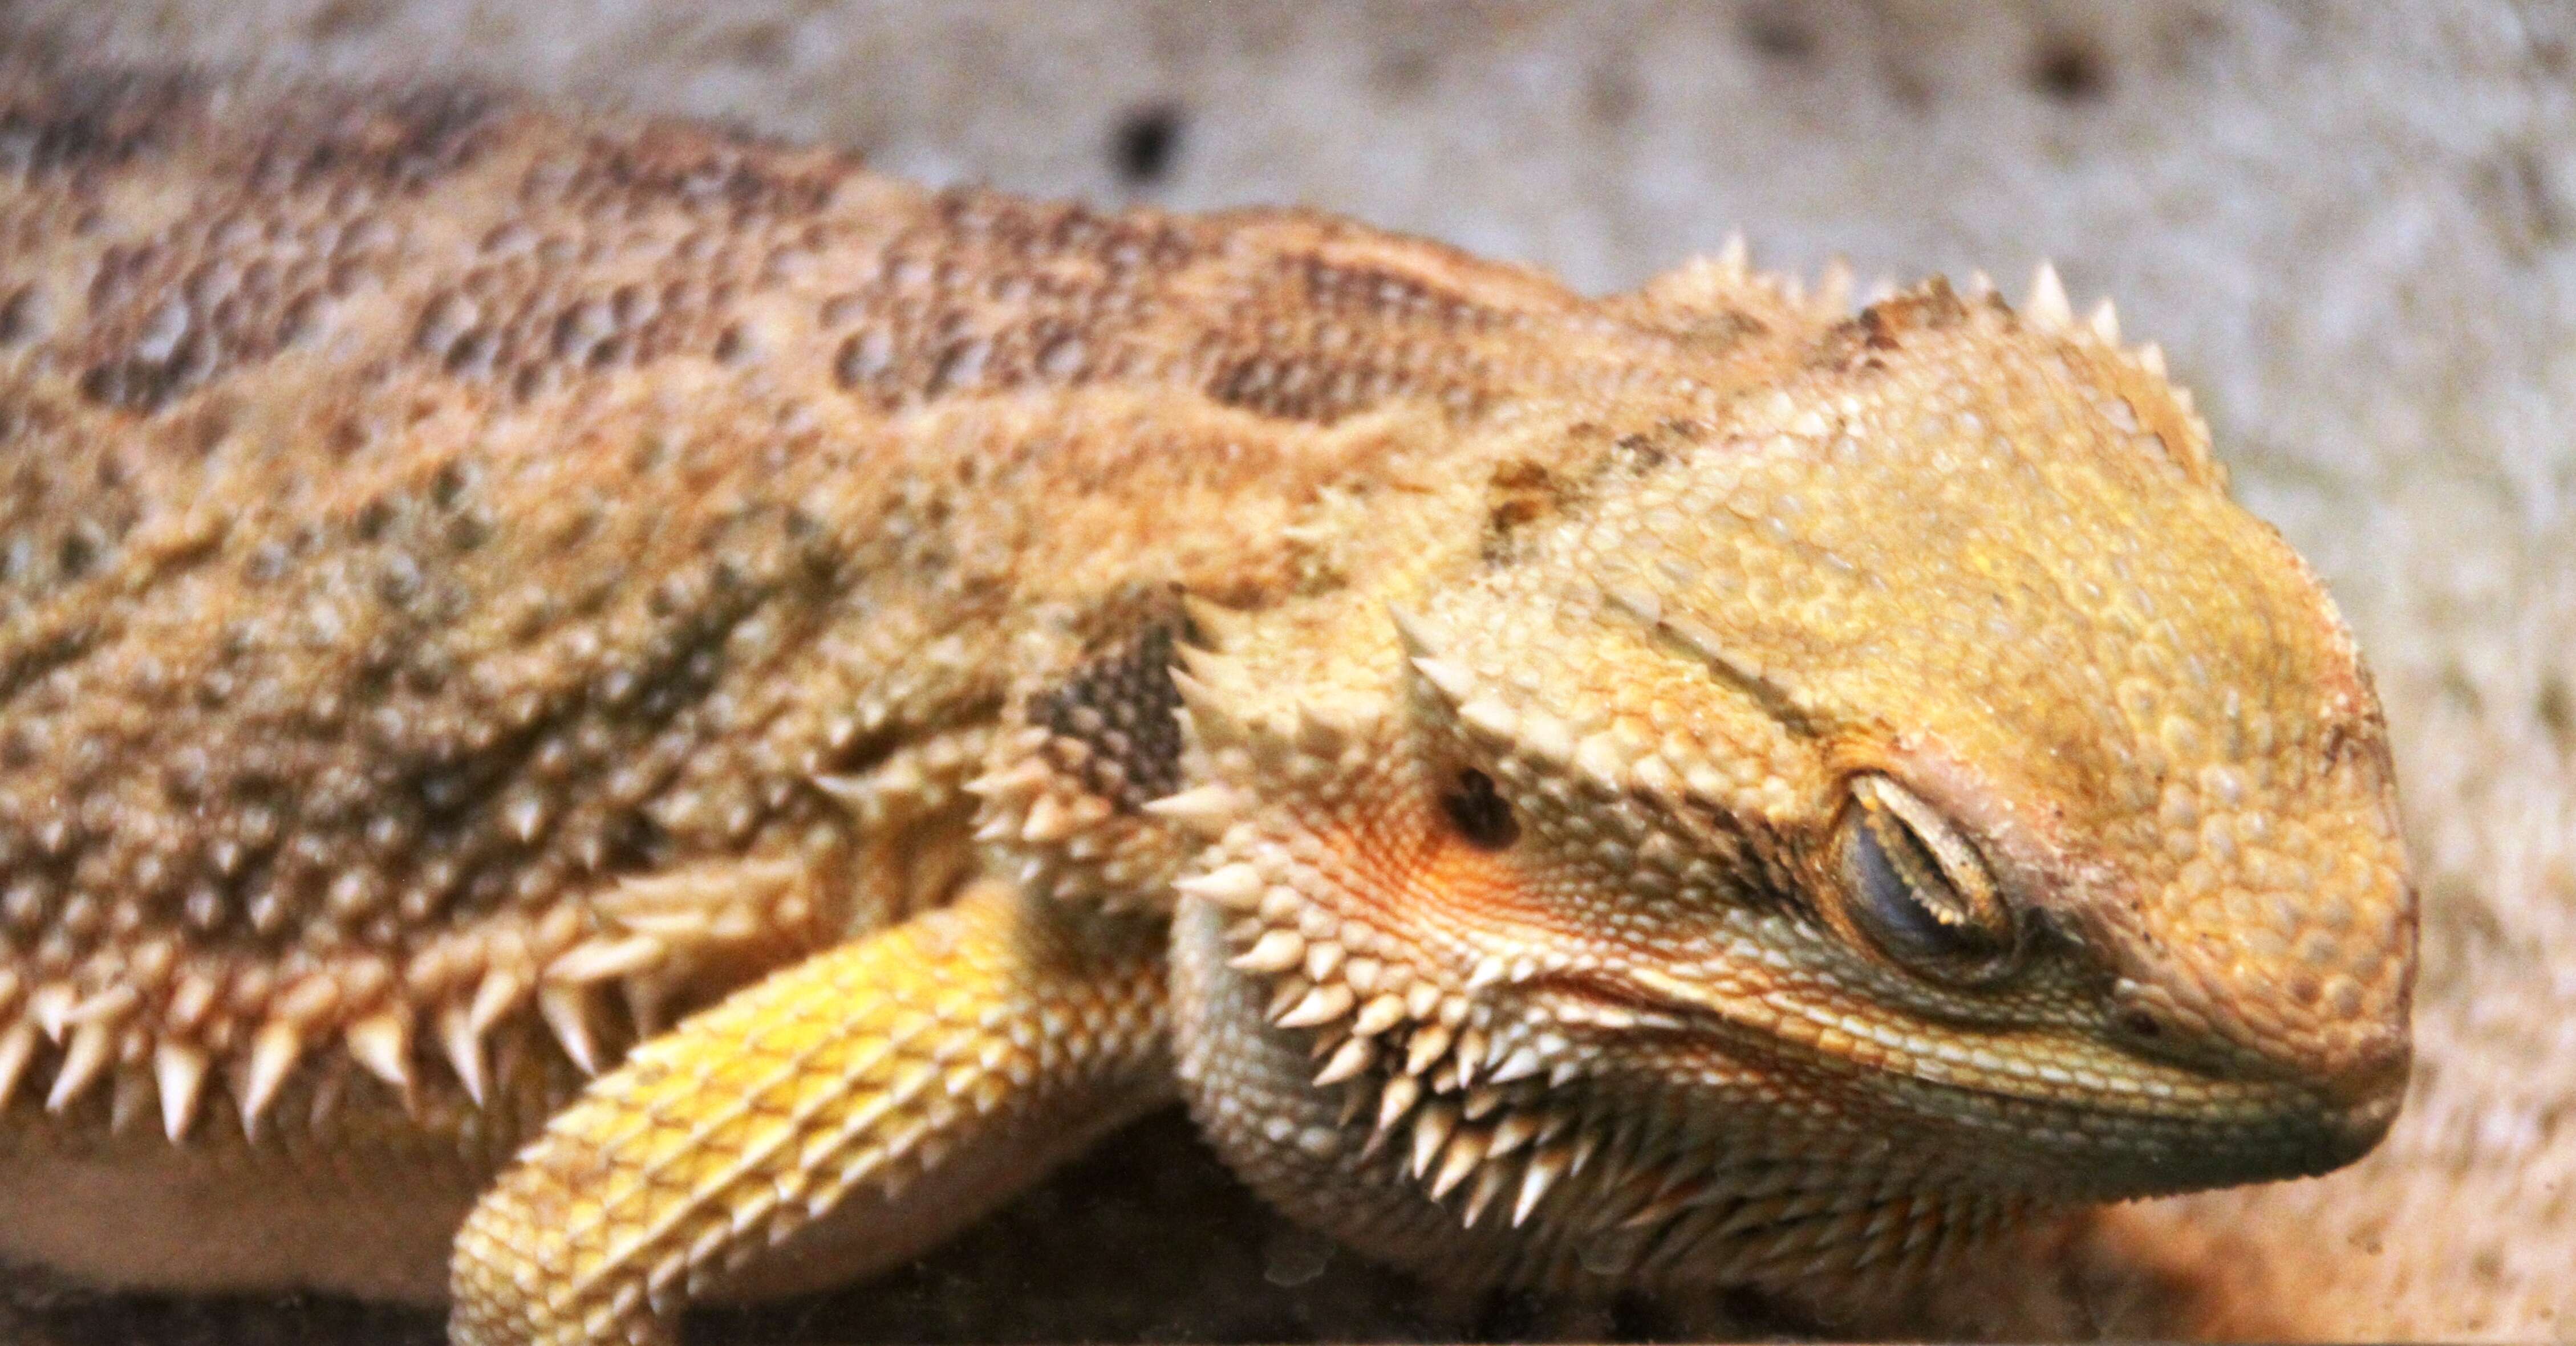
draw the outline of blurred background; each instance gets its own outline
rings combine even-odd
[[[1810,274],[1842,256],[1866,279],[1989,270],[2015,295],[2037,259],[2054,258],[2081,307],[2114,295],[2130,340],[2158,340],[2210,419],[2240,495],[2316,562],[2359,632],[2386,697],[2426,916],[2415,1091],[2388,1145],[2358,1168],[2317,1181],[2113,1211],[1983,1321],[2062,1335],[2204,1334],[2576,1340],[2576,446],[2576,9],[2540,5],[1523,3],[838,3],[826,0],[0,0],[0,43],[69,60],[182,61],[340,79],[473,79],[580,106],[700,116],[857,148],[902,176],[1175,208],[1302,202],[1555,270],[1586,290],[1620,290],[1744,230],[1761,266]],[[1264,1216],[1167,1116],[893,1283],[706,1325],[725,1339],[1336,1338],[1787,1330],[1751,1306],[1624,1306],[1579,1312],[1430,1296]],[[29,1282],[0,1315],[0,1334],[57,1341],[435,1339],[436,1319],[325,1303],[285,1307],[116,1302]]]

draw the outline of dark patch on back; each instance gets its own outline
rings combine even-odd
[[[1177,623],[1159,620],[1140,629],[1122,645],[1084,662],[1063,682],[1029,698],[1029,722],[1049,730],[1059,743],[1080,744],[1080,751],[1050,753],[1058,769],[1078,777],[1090,791],[1113,802],[1124,813],[1179,788],[1182,740],[1176,716],[1181,701],[1171,674]]]
[[[818,318],[826,332],[837,336],[832,368],[838,385],[883,410],[1033,385],[1074,386],[1148,372],[1131,335],[1155,315],[1164,278],[1205,254],[1206,241],[1194,224],[1153,213],[1105,214],[1073,205],[1031,205],[981,193],[946,193],[925,222],[901,234],[871,260],[857,285],[824,301]]]
[[[812,214],[826,203],[857,161],[840,155],[802,152],[745,134],[683,123],[648,123],[634,134],[593,134],[569,157],[535,165],[522,185],[522,200],[592,216],[626,216],[640,210],[675,210],[705,221],[729,217],[737,227],[765,217]]]
[[[226,373],[264,361],[318,333],[337,302],[351,295],[388,264],[397,231],[377,213],[357,203],[288,214],[224,200],[177,222],[157,238],[107,248],[86,280],[91,318],[83,342],[78,388],[85,398],[101,405],[148,415]]]
[[[274,133],[258,146],[252,180],[266,190],[305,191],[338,184],[363,183],[409,193],[469,165],[486,144],[499,100],[487,91],[460,85],[439,85],[336,101],[316,125],[292,124]]]
[[[1487,381],[1467,338],[1511,325],[1516,316],[1394,269],[1333,263],[1317,255],[1280,257],[1269,295],[1256,309],[1271,320],[1251,331],[1212,335],[1201,358],[1210,370],[1203,386],[1213,400],[1270,417],[1328,424],[1389,401],[1411,397],[1432,397],[1456,412],[1473,414]]]
[[[159,146],[174,123],[176,110],[197,95],[196,82],[172,73],[94,72],[67,74],[39,91],[0,109],[0,174],[13,174],[30,183],[76,172],[121,166]]]

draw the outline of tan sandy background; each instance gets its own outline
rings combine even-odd
[[[2365,1165],[2324,1180],[2120,1211],[2068,1264],[2031,1269],[2045,1330],[2576,1340],[2576,445],[2576,10],[2492,3],[2410,5],[1006,3],[871,5],[808,0],[0,0],[6,40],[119,59],[191,59],[335,76],[468,75],[584,104],[712,116],[865,149],[882,167],[920,178],[1185,207],[1302,201],[1553,268],[1587,289],[1623,288],[1742,227],[1764,265],[1812,272],[1838,254],[1867,276],[1982,267],[2015,280],[2053,256],[2078,296],[2116,295],[2130,335],[2160,340],[2211,418],[2242,495],[2317,562],[2364,640],[2387,700],[2426,913],[2416,1089],[2391,1141]],[[1702,1321],[1636,1305],[1566,1319],[1519,1304],[1436,1300],[1265,1218],[1165,1119],[894,1283],[708,1327],[731,1338],[1338,1337],[1541,1331],[1663,1335]],[[70,1341],[429,1339],[435,1321],[356,1308],[101,1304],[77,1295],[22,1300],[0,1332]]]

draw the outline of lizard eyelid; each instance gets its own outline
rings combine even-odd
[[[2003,979],[2017,967],[2023,943],[2021,925],[1988,867],[1972,846],[1929,804],[1886,777],[1872,774],[1854,778],[1837,845],[1844,909],[1852,925],[1880,952],[1917,975],[1955,986],[1983,986]]]

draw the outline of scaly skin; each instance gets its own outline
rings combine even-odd
[[[688,126],[560,119],[473,94],[378,90],[243,94],[196,79],[0,77],[0,1139],[0,1255],[119,1285],[453,1296],[460,1342],[666,1340],[686,1302],[821,1284],[905,1257],[1121,1120],[1178,1091],[1227,1162],[1287,1211],[1374,1254],[1457,1280],[1744,1285],[1855,1322],[2052,1212],[2121,1197],[2324,1171],[2374,1144],[2400,1097],[2415,926],[2376,699],[2325,594],[2275,534],[2230,503],[2190,401],[2045,277],[2024,311],[1933,282],[1858,313],[1717,259],[1604,301],[1436,246],[1303,214],[1116,215],[889,183],[833,153],[752,144]]]

